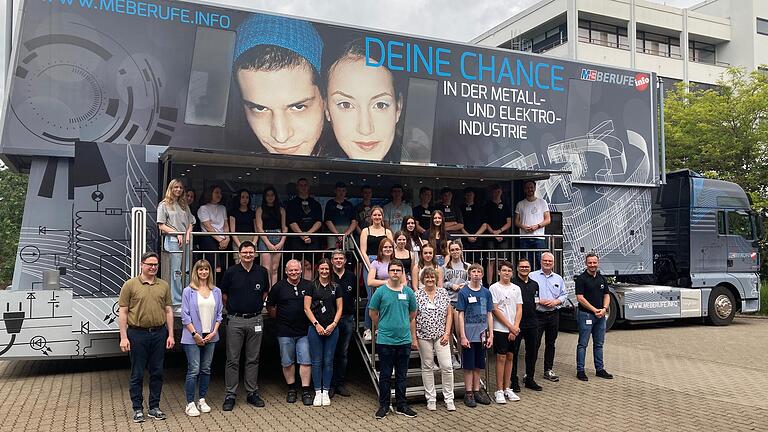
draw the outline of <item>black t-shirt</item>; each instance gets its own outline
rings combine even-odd
[[[235,226],[229,228],[236,232],[254,232],[255,228],[254,223],[255,215],[255,211],[249,209],[244,212],[238,208],[231,212],[230,212],[229,216],[235,218]]]
[[[281,219],[280,208],[276,208],[272,206],[263,205],[261,208],[262,212],[261,216],[262,220],[263,230],[282,230],[282,223]]]
[[[476,233],[485,222],[484,208],[480,205],[475,203],[471,205],[465,204],[461,208],[464,224],[464,228],[468,233],[472,234]]]
[[[356,283],[356,276],[351,272],[346,269],[340,278],[335,272],[332,273],[333,277],[333,281],[337,284],[339,289],[342,293],[343,303],[343,309],[342,314],[346,316],[354,314],[355,307]]]
[[[586,270],[575,279],[575,295],[583,295],[588,302],[595,308],[601,309],[603,306],[604,295],[609,293],[609,287],[606,278],[598,271],[593,278]],[[579,304],[579,310],[586,312],[592,313],[592,311]]]
[[[355,214],[355,220],[357,220],[359,228],[362,229],[370,225],[371,223],[371,213],[373,205],[372,204],[366,205],[363,203],[361,203],[356,206],[354,210]]]
[[[322,286],[319,282],[314,282],[304,295],[312,298],[311,309],[317,321],[325,328],[332,323],[335,317],[336,311],[336,299],[342,298],[342,290],[333,282],[326,286]]]
[[[519,287],[520,287],[523,301],[522,308],[522,316],[520,324],[520,328],[533,328],[538,327],[538,322],[536,312],[536,306],[535,302],[537,297],[539,297],[539,287],[537,282],[530,278],[529,278],[527,283],[522,281],[519,277],[515,276],[511,282]]]
[[[306,335],[309,322],[304,311],[304,297],[306,293],[312,286],[311,282],[301,278],[296,285],[291,284],[286,278],[277,282],[271,289],[267,301],[267,305],[276,307],[276,335],[279,337],[301,337]]]
[[[453,240],[453,236],[447,232],[445,238],[434,239],[435,252],[434,250],[435,255],[447,255],[447,241]],[[421,238],[426,241],[431,242],[430,235],[430,231],[427,229],[423,234],[422,232]]]
[[[286,222],[289,226],[292,223],[297,223],[302,232],[308,232],[311,227],[317,222],[322,222],[322,209],[320,203],[311,197],[304,199],[296,196],[287,202],[286,207]]]
[[[426,207],[421,205],[413,207],[413,216],[419,224],[423,229],[428,230],[431,225],[432,221],[432,216],[435,208],[430,205]]]
[[[268,273],[265,268],[254,263],[250,271],[246,271],[242,264],[238,264],[227,269],[218,284],[223,294],[228,296],[226,305],[228,313],[239,313],[244,314],[255,313],[257,314],[262,312],[264,301],[264,294],[268,291],[269,285]]]
[[[501,203],[495,203],[490,201],[486,203],[485,211],[486,223],[493,229],[500,229],[507,221],[507,219],[512,217],[511,209],[507,204],[502,201]]]
[[[325,204],[324,221],[331,221],[336,226],[349,226],[356,217],[353,206],[348,200],[344,200],[341,204],[334,200],[336,199],[331,199]]]
[[[459,223],[463,223],[463,216],[460,210],[453,204],[449,205],[445,205],[441,203],[436,206],[436,208],[442,211],[444,218],[444,223],[453,222]]]

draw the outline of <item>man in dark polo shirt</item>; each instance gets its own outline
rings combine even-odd
[[[316,236],[309,235],[319,231],[322,226],[322,208],[319,202],[310,196],[310,189],[308,179],[301,178],[296,182],[297,194],[286,203],[286,222],[291,232],[302,234],[299,236],[294,236],[288,237],[288,241],[290,250],[315,250],[320,249],[320,239]],[[309,255],[300,259],[310,259]]]
[[[453,202],[453,193],[451,189],[447,187],[443,187],[441,190],[441,202],[435,207],[443,212],[445,229],[449,233],[460,233],[464,226],[463,217],[462,213]]]
[[[219,283],[228,315],[228,321],[226,329],[226,343],[227,361],[225,373],[225,399],[223,405],[223,411],[230,411],[234,408],[239,380],[241,350],[245,349],[245,361],[244,382],[247,394],[247,403],[262,408],[265,404],[258,393],[258,383],[259,357],[263,331],[262,308],[268,292],[269,282],[268,273],[264,267],[254,264],[256,249],[252,242],[244,241],[239,246],[240,263],[227,269]]]
[[[267,302],[267,306],[270,316],[276,320],[276,332],[280,350],[281,364],[284,377],[288,386],[287,403],[293,403],[297,402],[297,390],[295,373],[296,363],[298,363],[302,389],[302,403],[307,406],[313,405],[314,391],[310,389],[311,371],[311,362],[308,338],[309,321],[304,311],[304,295],[312,286],[311,282],[301,278],[302,269],[299,260],[289,260],[286,264],[285,270],[286,278],[279,281],[271,288]]]
[[[355,232],[357,224],[354,208],[350,201],[346,200],[347,190],[345,182],[337,182],[335,186],[335,197],[326,203],[324,215],[326,227],[330,233],[340,234],[336,237],[327,237],[328,240],[327,245],[329,249],[344,247],[343,242],[347,236]]]
[[[463,234],[474,235],[480,235],[484,233],[486,229],[485,218],[485,211],[476,201],[476,194],[474,189],[470,187],[464,190],[464,194],[465,200],[460,209],[463,219],[464,225],[461,231]],[[482,249],[482,237],[464,237],[462,240],[464,246],[464,250],[475,250]],[[470,253],[468,257],[468,261],[473,262],[481,262],[479,254],[476,256]]]
[[[503,201],[502,197],[503,191],[499,184],[495,184],[490,187],[490,198],[485,206],[486,228],[485,234],[492,234],[499,235],[508,234],[509,230],[512,226],[512,213],[509,205]],[[485,248],[491,250],[497,250],[509,249],[510,242],[508,238],[502,237],[485,237],[486,241]],[[495,280],[494,276],[494,272],[496,265],[496,259],[501,260],[512,257],[507,257],[502,253],[491,253],[486,270],[486,277],[489,282]]]
[[[414,207],[412,212],[415,219],[416,219],[417,225],[416,229],[419,234],[423,234],[424,231],[428,230],[432,223],[432,215],[435,208],[433,207],[432,202],[433,195],[431,188],[425,186],[420,188],[419,194],[420,204]]]
[[[355,303],[356,291],[356,278],[353,272],[346,269],[346,254],[341,250],[335,250],[332,254],[331,260],[333,267],[332,278],[342,292],[343,306],[342,316],[338,324],[339,332],[339,337],[336,350],[334,371],[332,385],[329,391],[329,396],[336,394],[346,397],[351,396],[351,392],[345,387],[349,345],[355,329],[354,324]]]
[[[513,391],[518,392],[519,388],[517,373],[518,354],[521,342],[525,341],[525,372],[524,383],[525,387],[536,391],[541,391],[542,387],[536,383],[534,378],[536,361],[538,354],[538,322],[536,312],[536,305],[539,295],[539,287],[536,281],[530,278],[531,264],[526,258],[520,258],[517,263],[517,275],[512,279],[512,283],[518,286],[521,290],[523,302],[522,309],[522,318],[520,324],[520,333],[515,340],[513,346],[513,362],[511,383]]]
[[[163,366],[165,350],[174,348],[175,343],[173,332],[173,316],[171,295],[168,283],[157,277],[159,258],[155,252],[147,252],[141,256],[140,275],[126,281],[121,289],[118,304],[119,308],[118,317],[121,351],[130,353],[131,370],[129,391],[133,410],[133,423],[145,422],[143,411],[143,378],[145,369],[149,369],[149,392],[148,416],[158,420],[166,420],[166,415],[159,409],[163,380]]]
[[[599,257],[594,253],[588,253],[585,258],[586,270],[575,279],[575,291],[578,303],[577,320],[579,335],[577,347],[577,378],[582,381],[589,381],[585,371],[585,363],[586,351],[591,335],[593,342],[593,353],[596,376],[607,379],[613,379],[612,375],[605,370],[603,360],[603,347],[606,330],[606,317],[610,303],[609,287],[606,279],[599,271]]]

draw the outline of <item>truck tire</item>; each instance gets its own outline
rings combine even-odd
[[[720,286],[716,286],[712,290],[709,296],[708,305],[708,311],[707,322],[712,325],[717,326],[726,326],[731,324],[736,312],[736,307],[733,294],[726,287]]]
[[[610,304],[608,313],[606,317],[606,331],[608,331],[613,327],[617,320],[619,315],[618,307],[618,303],[614,295],[610,294]]]

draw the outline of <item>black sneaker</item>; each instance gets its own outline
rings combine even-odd
[[[335,390],[336,394],[337,394],[344,397],[349,397],[351,396],[351,392],[343,385],[338,385]]]
[[[602,369],[597,371],[596,372],[596,376],[601,378],[608,379],[613,379],[613,375],[609,373],[604,369]]]
[[[477,406],[477,404],[475,400],[473,392],[469,391],[468,390],[465,394],[464,399],[464,404],[468,407],[473,408]]]
[[[296,403],[297,401],[297,390],[293,388],[292,388],[288,390],[288,391],[286,399],[287,403]]]
[[[229,396],[230,397],[225,397],[222,408],[223,411],[232,411],[236,403],[236,401],[235,397]]]
[[[577,378],[580,380],[585,382],[588,381],[588,377],[584,371],[577,371]]]
[[[307,389],[303,389],[302,392],[302,401],[303,405],[308,406],[309,406],[313,405],[314,395],[311,391]]]
[[[135,410],[134,413],[132,421],[135,423],[141,423],[145,422],[145,418],[144,414],[142,410]]]
[[[474,391],[473,394],[475,401],[479,404],[486,405],[490,405],[491,403],[490,397],[488,396],[486,392],[481,390],[482,391]]]
[[[148,414],[147,412],[148,417],[152,418],[156,420],[166,420],[167,417],[165,413],[163,412],[158,408],[153,408],[148,410]]]
[[[531,378],[525,380],[525,387],[532,390],[537,391],[541,391],[544,389],[539,385]]]
[[[522,391],[521,390],[518,379],[517,377],[513,377],[511,380],[511,388],[515,393],[519,393]]]
[[[331,386],[331,387],[328,391],[328,395],[329,399],[331,399],[335,396],[336,390],[335,392],[335,387]]]
[[[417,414],[410,406],[406,405],[402,407],[400,407],[395,409],[395,413],[399,415],[402,415],[408,418],[412,418],[417,416]]]
[[[382,419],[386,417],[389,411],[389,407],[381,406],[380,406],[376,412],[375,414],[375,418],[378,419]]]
[[[265,403],[261,398],[258,392],[254,391],[248,395],[246,399],[247,403],[256,407],[264,407]]]

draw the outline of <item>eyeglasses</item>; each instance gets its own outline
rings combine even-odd
[[[158,267],[159,265],[159,263],[149,263],[143,262],[141,263],[149,267]]]
[[[389,272],[398,273],[400,273],[404,270],[398,269],[390,269]]]
[[[253,255],[256,253],[253,251],[240,251],[242,252],[238,252],[242,255]]]

